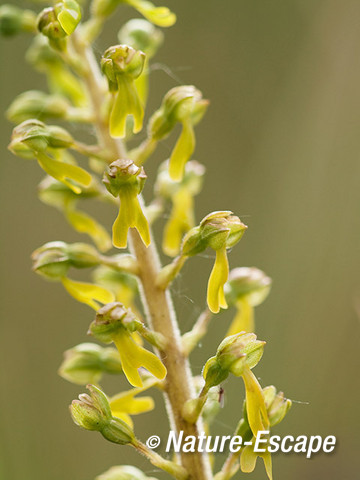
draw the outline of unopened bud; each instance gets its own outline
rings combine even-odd
[[[144,52],[147,56],[149,58],[153,57],[156,52],[163,41],[164,36],[161,30],[157,29],[153,24],[143,19],[131,19],[122,27],[118,34],[118,38],[122,44],[130,45],[134,49]]]
[[[263,389],[263,393],[269,420],[271,426],[275,426],[281,422],[291,407],[292,403],[290,399],[285,399],[283,392],[277,392],[275,386],[268,386]]]
[[[89,268],[99,264],[99,257],[95,248],[89,245],[81,243],[69,244],[59,241],[49,242],[33,252],[32,257],[34,271],[50,279],[57,280],[65,277],[70,267],[81,268]]]
[[[48,148],[68,148],[73,145],[73,137],[64,129],[57,126],[48,126],[37,120],[27,120],[14,128],[9,149],[15,153],[19,154],[24,153],[28,156],[27,150],[38,152],[43,152]]]
[[[59,375],[63,378],[75,384],[84,385],[91,383],[98,383],[103,373],[118,374],[122,372],[121,364],[118,352],[113,347],[102,347],[96,344],[90,343],[82,343],[71,349],[67,350],[64,354],[64,359],[59,369]]]
[[[36,28],[36,17],[35,13],[29,10],[23,10],[14,5],[6,4],[1,6],[0,7],[0,35],[7,37],[13,36],[21,32],[34,32]]]
[[[40,120],[45,120],[49,118],[65,118],[65,117],[70,105],[64,98],[58,95],[49,95],[40,91],[32,90],[33,91],[28,91],[21,94],[12,102],[7,111],[7,118],[12,122],[17,124],[29,119],[36,118]]]
[[[226,338],[222,341],[218,348],[216,355],[217,360],[222,367],[229,370],[236,376],[241,376],[244,369],[245,365],[251,369],[257,365],[263,354],[265,342],[257,340],[256,334],[250,333],[244,333],[244,332]]]
[[[154,140],[159,140],[167,137],[175,126],[177,122],[181,123],[192,116],[195,111],[198,118],[198,111],[195,106],[199,103],[203,106],[202,93],[193,86],[179,86],[172,89],[165,95],[160,107],[153,115],[150,120],[149,127],[149,133]]]
[[[202,236],[204,240],[212,249],[217,250],[223,247],[230,248],[234,246],[242,237],[248,227],[242,223],[240,219],[229,211],[217,211],[208,215],[201,221],[200,226]]]
[[[225,292],[228,303],[232,305],[236,303],[239,300],[246,298],[250,305],[254,307],[262,303],[268,295],[270,290],[272,281],[270,277],[266,276],[264,272],[254,267],[240,267],[232,270],[229,275],[229,279],[225,286]]]
[[[73,400],[70,409],[73,420],[77,425],[85,429],[90,430],[102,431],[102,430],[110,421],[112,417],[110,406],[106,396],[101,390],[93,385],[88,385],[87,387],[90,392],[90,395],[86,394],[80,394],[78,400]]]

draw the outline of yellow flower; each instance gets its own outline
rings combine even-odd
[[[167,372],[165,367],[157,356],[136,343],[133,335],[138,331],[146,338],[150,341],[155,338],[156,333],[145,329],[143,324],[134,315],[131,310],[127,310],[121,302],[116,302],[106,305],[97,311],[96,318],[90,326],[90,332],[101,341],[108,343],[113,342],[117,348],[124,373],[131,385],[142,388],[143,384],[138,369],[143,367],[160,380],[164,378]]]
[[[134,397],[155,385],[158,381],[151,379],[147,379],[142,387],[137,387],[127,391],[118,394],[110,398],[109,401],[110,406],[113,416],[117,417],[124,421],[132,427],[133,425],[130,415],[135,415],[147,412],[153,410],[155,405],[152,397],[146,396],[138,398]]]
[[[172,89],[166,94],[159,109],[153,114],[150,120],[149,129],[150,138],[156,142],[167,137],[178,122],[182,125],[182,130],[170,157],[169,162],[169,173],[172,180],[180,182],[183,178],[186,162],[190,159],[195,147],[195,142],[194,127],[201,119],[205,112],[208,105],[208,101],[203,99],[201,92],[193,86],[180,86]]]
[[[243,267],[236,268],[230,272],[229,279],[225,287],[226,297],[229,304],[234,305],[237,311],[228,331],[226,335],[232,335],[242,331],[249,332],[253,332],[255,327],[254,322],[254,307],[261,304],[266,298],[269,293],[271,286],[271,279],[260,270],[254,267]]]
[[[239,299],[235,304],[236,310],[236,314],[230,326],[226,336],[233,335],[242,331],[247,332],[254,332],[254,310],[252,305],[245,299]]]
[[[110,116],[110,133],[112,137],[124,137],[126,133],[126,120],[130,114],[133,118],[133,132],[138,133],[142,128],[144,113],[143,106],[138,93],[135,83],[135,79],[141,75],[144,66],[145,58],[145,54],[139,50],[138,51],[127,45],[117,45],[106,50],[101,61],[101,66],[103,73],[107,76],[109,85],[109,90],[115,93],[113,105]]]
[[[226,250],[226,245],[217,250],[216,251],[216,259],[211,273],[208,282],[207,297],[207,301],[209,309],[214,313],[218,313],[221,308],[227,309],[227,304],[224,293],[224,286],[228,278],[229,271],[229,267]]]
[[[110,303],[114,301],[114,294],[105,288],[95,284],[87,283],[83,282],[75,281],[66,277],[62,277],[62,283],[65,288],[70,295],[74,298],[80,302],[88,305],[96,311],[100,308],[100,304],[105,304]]]
[[[173,25],[176,21],[176,15],[170,11],[167,7],[157,7],[147,0],[122,0],[132,6],[148,20],[158,26],[163,27],[169,27]]]
[[[135,342],[130,332],[128,332],[125,328],[121,328],[113,335],[113,340],[119,352],[123,370],[130,384],[136,387],[142,387],[143,383],[138,370],[141,366],[145,368],[157,378],[161,380],[165,377],[167,372],[165,367],[159,358],[153,353],[147,350]]]
[[[270,452],[267,451],[263,452],[254,452],[254,447],[255,439],[253,439],[251,444],[242,449],[240,459],[240,465],[242,472],[247,473],[251,473],[255,469],[257,458],[260,457],[263,459],[265,467],[269,480],[272,480],[273,476],[272,475],[272,460]],[[266,445],[262,443],[261,448],[267,449]]]
[[[292,404],[291,400],[284,398],[283,392],[277,393],[275,386],[268,386],[263,389],[262,392],[268,419],[268,424],[264,425],[266,431],[270,431],[270,426],[272,427],[281,422],[289,410]],[[263,459],[265,467],[269,480],[272,480],[272,464],[271,453],[267,451],[268,445],[264,443],[261,445],[261,449],[267,450],[264,452],[254,452],[255,436],[251,440],[252,443],[241,450],[240,464],[241,470],[245,473],[249,473],[253,471],[256,465],[257,457],[261,457]],[[246,422],[242,425],[246,428]]]
[[[190,257],[202,252],[208,247],[212,248],[216,253],[216,259],[208,283],[207,300],[209,308],[213,313],[218,313],[221,308],[227,308],[227,304],[224,291],[224,286],[228,278],[229,270],[227,255],[227,249],[232,247],[241,239],[247,228],[238,217],[234,216],[231,211],[216,211],[204,217],[199,226],[191,229],[184,237],[181,249],[181,257],[185,258]]]
[[[183,236],[188,230],[194,226],[193,197],[188,190],[188,189],[184,187],[174,194],[172,198],[173,206],[171,211],[169,220],[167,222],[165,227],[162,247],[164,252],[165,253],[170,256],[176,256],[179,252]]]
[[[255,437],[259,431],[268,430],[270,426],[264,397],[262,389],[259,383],[249,366],[245,366],[242,375],[245,386],[246,394],[246,407],[248,423]]]
[[[172,207],[169,219],[165,225],[162,244],[164,253],[170,256],[175,256],[179,253],[183,236],[195,225],[194,212],[194,197],[201,191],[205,169],[203,165],[194,160],[187,162],[185,170],[185,174],[181,182],[176,182],[171,179],[168,169],[168,161],[163,162],[160,166],[155,186],[155,192],[160,201],[164,200],[172,202]]]
[[[148,222],[141,208],[138,196],[141,192],[147,177],[142,167],[138,167],[130,160],[116,160],[109,165],[108,171],[104,176],[103,182],[110,193],[115,197],[120,197],[120,204],[119,213],[113,225],[113,245],[119,248],[125,248],[127,245],[127,237],[129,228],[136,228],[146,246],[150,245],[150,232]]]

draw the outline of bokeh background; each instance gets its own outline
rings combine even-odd
[[[354,480],[358,477],[359,409],[360,211],[360,2],[356,0],[230,0],[166,1],[178,15],[177,25],[166,32],[166,40],[157,57],[158,68],[151,73],[152,93],[150,108],[156,108],[166,90],[180,83],[197,85],[211,101],[211,107],[197,130],[196,158],[207,166],[207,180],[197,205],[198,220],[212,210],[231,209],[249,225],[248,233],[230,255],[231,266],[258,266],[273,278],[273,289],[267,301],[256,310],[258,337],[268,340],[264,357],[255,371],[263,385],[274,384],[295,402],[289,415],[274,433],[336,435],[338,443],[333,455],[317,454],[310,461],[300,455],[274,455],[275,480],[331,479]],[[151,473],[153,468],[128,448],[108,444],[98,435],[80,430],[73,425],[66,406],[82,391],[55,375],[64,350],[86,340],[86,330],[94,314],[87,307],[74,302],[57,284],[47,283],[31,272],[30,253],[46,241],[62,239],[69,242],[79,240],[59,214],[36,199],[36,185],[43,175],[35,163],[13,157],[6,149],[12,127],[1,116],[0,209],[1,248],[0,413],[0,478],[4,480],[90,480],[114,464],[135,463]],[[44,87],[44,82],[22,59],[31,38],[23,36],[10,41],[1,40],[1,112],[5,110],[13,97],[27,89]],[[204,306],[206,283],[213,260],[205,256],[189,261],[180,280],[175,283],[173,290],[183,331],[188,330]],[[234,378],[225,385],[226,406],[215,425],[218,434],[231,434],[240,414],[243,390]],[[225,332],[233,311],[214,319],[207,339],[192,357],[195,372],[213,352]],[[160,397],[158,414],[146,414],[136,419],[136,430],[142,439],[153,433],[165,439],[168,432]],[[133,13],[125,6],[112,20],[96,46],[98,54],[116,41],[117,30]],[[173,140],[163,143],[147,169],[149,178],[144,194],[149,198],[157,164],[168,156]],[[104,382],[109,393],[116,393],[115,377]],[[266,479],[260,462],[251,479]],[[103,212],[105,224],[110,225],[115,212]],[[154,473],[160,480],[166,475]]]

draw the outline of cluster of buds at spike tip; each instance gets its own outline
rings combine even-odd
[[[157,480],[153,477],[149,477],[145,475],[142,471],[137,468],[133,466],[123,465],[125,466],[116,466],[112,467],[101,475],[97,476],[95,480]]]
[[[76,193],[80,193],[81,189],[77,184],[85,186],[89,186],[92,180],[91,175],[79,166],[55,159],[50,156],[47,152],[52,152],[54,156],[61,154],[61,150],[74,146],[74,140],[70,134],[64,129],[60,127],[51,125],[47,125],[37,120],[27,120],[14,128],[9,146],[8,148],[16,155],[26,158],[36,158],[42,169],[49,175],[57,180],[62,182]]]
[[[171,27],[176,21],[176,15],[170,11],[167,7],[157,7],[148,0],[93,0],[91,8],[92,10],[92,14],[96,17],[104,18],[112,14],[117,7],[122,4],[126,4],[132,6],[148,20],[155,25],[162,27]]]
[[[81,268],[89,268],[100,264],[98,252],[92,247],[86,244],[78,243],[69,245],[63,242],[58,241],[47,243],[33,252],[32,257],[34,271],[39,274],[50,280],[60,281],[71,296],[80,302],[88,305],[96,311],[101,305],[114,301],[114,297],[113,293],[100,285],[76,281],[66,277],[70,267]]]
[[[250,473],[255,469],[257,458],[262,457],[268,477],[272,480],[272,467],[271,454],[267,450],[266,445],[262,445],[264,452],[254,452],[254,447],[255,439],[248,420],[247,412],[246,399],[244,402],[244,413],[243,418],[239,423],[236,434],[241,436],[247,443],[247,446],[241,450],[240,457],[240,462],[241,470],[245,473]],[[272,427],[280,423],[284,418],[290,409],[292,404],[291,400],[285,398],[283,392],[278,392],[274,386],[269,386],[262,389],[270,427]]]
[[[175,256],[179,253],[183,236],[195,225],[194,212],[194,198],[201,190],[206,167],[193,160],[187,163],[184,176],[180,182],[173,181],[170,176],[168,170],[168,162],[164,162],[160,167],[155,186],[155,192],[157,196],[171,202],[172,206],[171,212],[165,226],[162,245],[164,253],[170,256]]]
[[[184,174],[186,162],[191,158],[195,148],[195,140],[194,127],[202,118],[207,108],[209,102],[202,98],[202,93],[193,86],[180,86],[172,89],[166,94],[159,109],[152,115],[149,125],[149,136],[151,141],[156,142],[167,137],[179,122],[182,126],[182,131],[171,154],[169,161],[169,173],[171,178],[176,181],[182,180]]]
[[[46,75],[49,88],[51,92],[60,94],[71,100],[72,103],[77,106],[86,106],[87,100],[84,87],[79,78],[72,74],[68,67],[60,56],[59,53],[49,46],[47,39],[43,35],[39,35],[34,38],[26,54],[26,60],[38,71]]]
[[[144,109],[135,84],[135,80],[140,76],[143,70],[145,61],[145,54],[141,51],[133,48],[127,45],[117,45],[106,50],[101,61],[101,69],[107,78],[110,92],[115,93],[113,104],[110,115],[110,133],[112,137],[125,137],[126,131],[127,118],[131,115],[133,120],[133,125],[132,129],[134,133],[138,133],[142,129],[144,113]]]
[[[162,31],[149,22],[143,19],[131,19],[122,27],[118,34],[118,38],[121,44],[129,45],[136,50],[139,50],[145,53],[146,57],[142,74],[135,80],[135,85],[141,100],[145,106],[148,97],[149,71],[149,61],[156,53],[163,41],[163,35]]]
[[[245,385],[246,395],[246,409],[249,425],[255,437],[257,432],[268,428],[269,422],[265,403],[265,399],[260,385],[251,370],[257,365],[263,354],[265,342],[257,340],[256,334],[250,333],[241,333],[225,338],[221,343],[218,348],[215,356],[210,358],[206,363],[203,370],[203,376],[205,380],[204,392],[206,392],[212,387],[218,385],[224,381],[230,373],[238,377],[242,377]]]
[[[6,4],[0,6],[0,35],[6,37],[10,37],[18,34],[23,32],[36,33],[36,14],[32,11],[28,10],[24,10],[14,5]]]
[[[163,343],[163,337],[158,333],[148,330],[141,321],[139,321],[131,311],[125,308],[123,304],[119,302],[113,302],[101,308],[97,313],[96,318],[90,326],[89,332],[99,340],[105,343],[111,343],[113,341],[119,352],[123,370],[130,384],[137,387],[142,387],[143,383],[138,368],[144,367],[157,378],[161,380],[166,376],[166,369],[159,358],[153,353],[136,343],[133,336],[134,332],[139,332],[144,338],[157,347],[162,347]]]
[[[73,400],[70,410],[73,421],[79,426],[85,429],[100,432],[104,438],[111,442],[122,445],[131,444],[136,440],[132,429],[127,423],[120,419],[113,416],[109,402],[105,394],[97,387],[93,385],[87,385],[90,394],[80,394],[78,400]]]
[[[227,254],[227,249],[231,248],[241,239],[247,228],[238,217],[233,215],[231,211],[218,211],[208,215],[201,221],[200,225],[191,229],[185,236],[182,244],[181,253],[181,257],[188,257],[196,255],[202,252],[208,247],[212,248],[216,253],[216,260],[208,281],[207,298],[207,302],[210,310],[214,313],[218,313],[221,308],[227,308],[227,304],[224,292],[224,285],[228,279],[229,269]]]
[[[120,201],[119,213],[113,225],[113,243],[115,247],[124,248],[127,246],[127,236],[129,228],[136,228],[146,246],[150,245],[150,232],[148,222],[142,210],[139,199],[139,195],[142,190],[147,177],[144,171],[143,167],[138,167],[130,160],[117,160],[109,165],[108,170],[105,174],[103,181],[108,191],[115,197],[119,197]]]
[[[264,272],[257,268],[253,267],[240,267],[234,269],[230,272],[228,281],[224,288],[226,300],[229,306],[235,306],[237,312],[226,335],[232,335],[242,331],[253,332],[255,328],[254,321],[254,308],[262,303],[266,298],[270,291],[272,280]]]
[[[63,183],[56,180],[48,176],[40,183],[38,190],[38,194],[41,201],[56,208],[62,212],[69,223],[77,232],[87,234],[93,241],[98,249],[103,252],[109,250],[112,246],[111,238],[106,229],[100,223],[87,213],[82,211],[77,208],[78,201],[82,199],[93,198],[99,196],[99,187],[94,181],[89,188],[84,189],[77,195]]]
[[[112,347],[102,347],[93,343],[82,343],[64,352],[64,359],[59,369],[59,375],[72,383],[80,385],[86,385],[90,383],[94,384],[98,384],[104,373],[111,374],[118,374],[122,373],[121,361],[117,350]]]
[[[38,15],[37,26],[39,31],[48,38],[50,44],[55,50],[64,51],[66,48],[66,38],[74,32],[81,19],[81,10],[79,4],[74,0],[64,0],[51,7],[46,8]]]

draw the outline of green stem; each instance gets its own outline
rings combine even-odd
[[[161,358],[167,369],[167,374],[164,389],[167,410],[172,428],[178,432],[184,431],[184,437],[191,435],[198,437],[200,432],[204,430],[201,420],[194,424],[185,421],[182,415],[182,409],[185,403],[195,396],[192,377],[188,361],[182,351],[181,338],[177,321],[169,292],[157,286],[156,280],[161,267],[154,242],[146,249],[136,229],[130,229],[130,249],[138,261],[140,284],[143,302],[150,328],[163,334],[167,340],[168,346],[160,353]],[[77,39],[75,34],[74,47],[87,64],[85,80],[95,115],[97,132],[101,143],[113,153],[114,158],[126,158],[126,151],[123,143],[110,137],[108,123],[103,119],[102,108],[104,92],[102,78],[91,50],[87,48]],[[208,454],[188,453],[181,452],[181,465],[190,473],[189,480],[209,480],[213,479]]]

